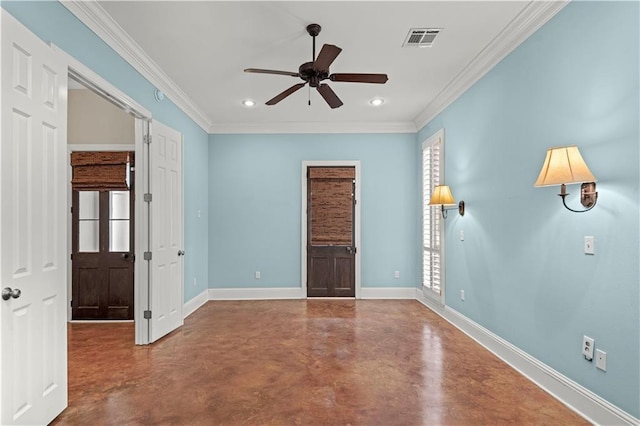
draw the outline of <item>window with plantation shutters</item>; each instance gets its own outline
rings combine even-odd
[[[423,192],[422,196],[423,208],[423,286],[426,294],[430,293],[438,298],[441,293],[443,284],[442,264],[443,252],[442,247],[443,223],[440,207],[428,205],[431,195],[435,186],[440,184],[444,177],[443,144],[443,133],[442,129],[423,143],[422,158]]]

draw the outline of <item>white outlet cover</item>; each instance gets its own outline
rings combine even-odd
[[[586,360],[590,361],[593,359],[594,349],[594,339],[589,337],[585,335],[584,337],[583,335],[582,349],[582,353],[584,356]]]

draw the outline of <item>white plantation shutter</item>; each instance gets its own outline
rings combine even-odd
[[[432,206],[428,204],[435,185],[440,185],[443,174],[443,163],[442,159],[443,145],[443,132],[438,132],[435,136],[427,140],[423,145],[423,286],[440,296],[442,283],[442,251],[441,242],[443,225],[440,206]]]

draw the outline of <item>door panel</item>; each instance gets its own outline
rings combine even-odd
[[[158,122],[154,121],[152,125],[152,141],[149,145],[149,160],[151,172],[151,181],[148,186],[153,198],[150,204],[150,236],[152,257],[150,261],[150,309],[151,313],[150,328],[150,343],[157,340],[183,324],[182,308],[183,302],[183,234],[182,213],[183,209],[182,186],[182,134]]]
[[[308,221],[307,230],[308,234],[307,259],[307,296],[338,297],[355,297],[355,291],[354,209],[355,167],[309,167],[307,190]]]
[[[67,406],[66,277],[66,207],[65,196],[66,112],[67,72],[65,64],[50,48],[4,10],[0,8],[1,20],[1,57],[2,67],[0,80],[2,104],[0,114],[0,288],[20,289],[21,293],[0,302],[0,396],[0,424],[48,424]]]
[[[134,178],[131,178],[131,191],[114,190],[92,191],[73,191],[72,238],[72,319],[77,320],[133,320],[134,277],[133,248],[133,224]]]

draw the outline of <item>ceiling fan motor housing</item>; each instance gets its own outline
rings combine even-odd
[[[304,81],[309,82],[311,87],[317,87],[322,80],[329,78],[329,74],[328,70],[321,72],[317,72],[314,68],[314,62],[306,62],[299,67],[299,74],[300,78]]]

